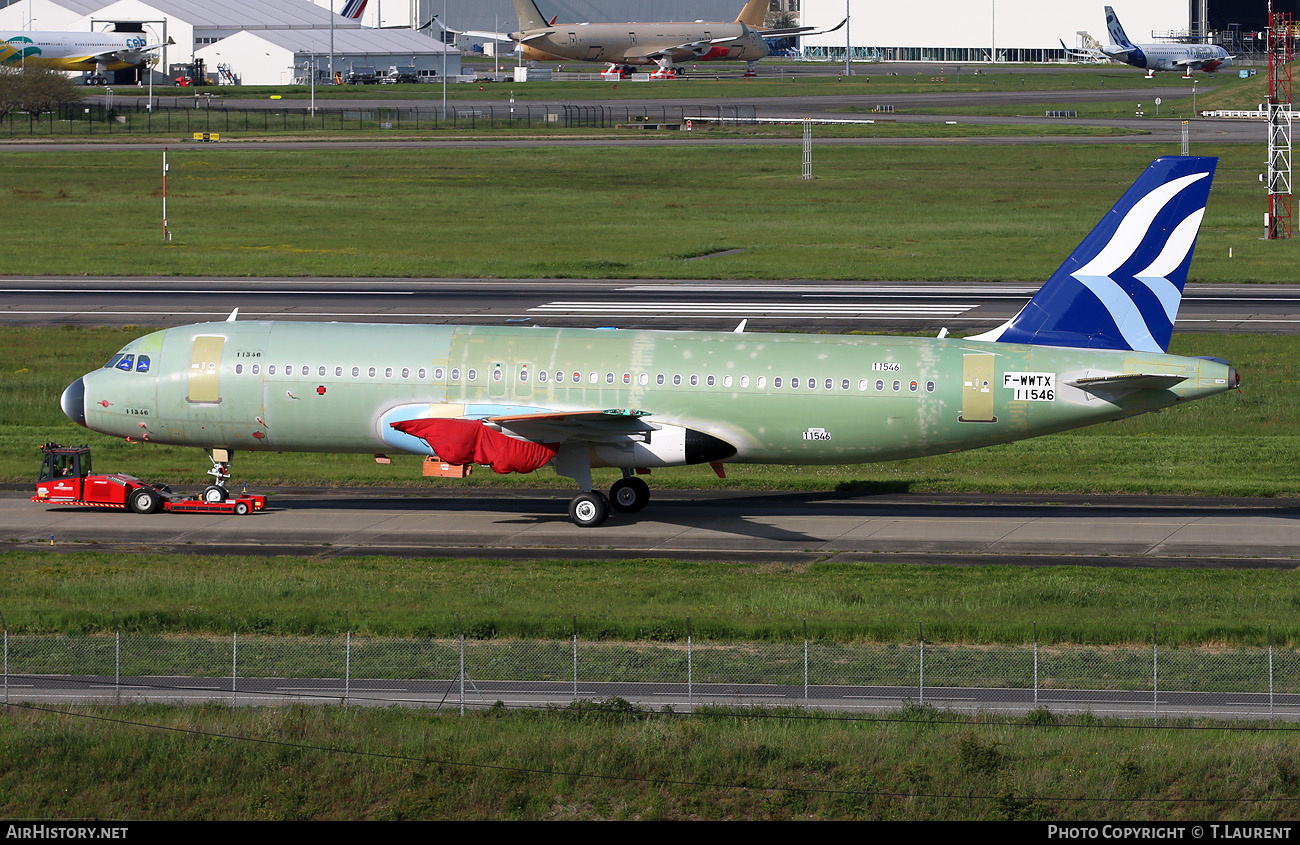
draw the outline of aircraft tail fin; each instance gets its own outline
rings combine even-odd
[[[546,28],[548,25],[547,20],[542,14],[533,0],[512,0],[518,18],[521,31]]]
[[[745,24],[751,28],[758,29],[763,28],[766,12],[770,6],[768,0],[748,0],[737,17],[735,23]]]
[[[1162,352],[1167,350],[1217,162],[1215,157],[1170,157],[1155,160],[1016,316],[1000,327],[967,339],[1073,347]]]
[[[1105,11],[1107,26],[1112,43],[1127,51],[1133,49],[1134,45],[1128,38],[1116,14],[1111,6],[1106,6]]]
[[[364,12],[367,4],[368,0],[347,0],[340,14],[343,17],[354,20],[358,20]]]

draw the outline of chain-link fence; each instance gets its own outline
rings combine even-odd
[[[1132,718],[1197,717],[1300,719],[1300,651],[1275,647],[1227,649],[1207,647],[1012,645],[836,643],[810,640],[783,643],[637,642],[562,640],[434,639],[339,636],[297,637],[126,634],[83,636],[6,633],[3,638],[4,699],[10,700],[227,702],[233,705],[291,701],[473,708],[502,704],[509,707],[565,706],[575,701],[622,699],[646,708],[688,710],[707,705],[754,706],[860,712],[926,705],[949,711],[1023,713],[1038,709]]]
[[[199,100],[192,104],[156,105],[152,108],[131,104],[72,104],[39,114],[15,112],[0,118],[0,137],[35,136],[84,136],[179,133],[185,136],[239,132],[317,132],[456,129],[501,129],[557,126],[591,128],[680,126],[687,121],[725,120],[730,123],[752,122],[757,118],[754,106],[632,104],[621,106],[522,103],[439,107],[341,107],[296,105],[273,109],[228,108]]]

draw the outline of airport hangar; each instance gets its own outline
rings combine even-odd
[[[156,83],[170,81],[172,74],[160,70],[202,59],[213,73],[222,64],[229,68],[235,80],[243,84],[277,85],[307,78],[313,58],[323,78],[330,61],[331,27],[335,70],[345,74],[352,66],[370,66],[384,70],[393,64],[457,76],[460,72],[460,53],[429,36],[406,29],[371,30],[307,0],[223,0],[219,3],[199,0],[21,0],[0,9],[0,29],[85,31],[109,29],[115,21],[142,23],[152,42],[170,37],[177,43],[162,49]],[[140,75],[133,70],[121,72],[114,84],[133,84]]]
[[[1061,42],[1073,48],[1081,47],[1084,31],[1103,44],[1110,42],[1103,8],[1111,4],[1130,39],[1136,42],[1186,42],[1223,44],[1232,55],[1264,48],[1257,32],[1266,26],[1266,0],[1245,4],[1228,0],[995,0],[978,4],[963,0],[930,0],[921,15],[913,6],[881,4],[872,0],[803,0],[800,24],[828,30],[849,15],[849,26],[827,34],[802,38],[801,45],[804,57],[844,62],[847,43],[854,61],[981,62],[1060,62],[1066,59]],[[1296,0],[1275,0],[1275,10],[1295,12]],[[1244,10],[1246,4],[1259,9]]]
[[[999,62],[1064,61],[1060,42],[1079,48],[1081,31],[1107,42],[1104,5],[1113,5],[1131,39],[1141,42],[1203,40],[1224,45],[1234,56],[1262,49],[1258,33],[1266,27],[1267,0],[1042,0],[929,0],[922,10],[905,4],[884,4],[871,0],[769,0],[769,11],[793,14],[800,25],[831,28],[849,15],[849,26],[830,34],[801,39],[805,57],[843,62],[847,34],[855,59],[948,62],[988,62],[994,52]],[[734,21],[745,0],[536,0],[541,12],[562,22],[673,21]],[[411,20],[423,23],[436,14],[456,30],[509,31],[518,27],[512,0],[370,0],[361,19],[366,26],[410,25]],[[1300,0],[1273,0],[1274,9],[1300,18]],[[462,39],[458,45],[467,50],[484,39]],[[344,0],[314,0],[321,5],[342,4]]]

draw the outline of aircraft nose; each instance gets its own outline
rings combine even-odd
[[[85,403],[85,388],[83,379],[79,378],[66,388],[61,397],[61,408],[68,418],[80,425],[86,426]]]

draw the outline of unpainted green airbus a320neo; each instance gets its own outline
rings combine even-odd
[[[599,526],[611,511],[635,512],[647,505],[649,488],[636,471],[699,463],[835,464],[898,459],[982,447],[1132,416],[1236,388],[1239,374],[1225,360],[1165,355],[1217,160],[1171,156],[1154,161],[1018,315],[994,330],[968,338],[927,338],[258,321],[204,323],[159,331],[137,339],[63,392],[62,408],[71,419],[99,433],[208,450],[216,480],[204,498],[222,500],[234,450],[420,454],[454,465],[487,464],[498,472],[529,472],[547,464],[579,484],[569,512],[576,526]],[[592,466],[620,467],[624,474],[607,496],[592,489]]]

